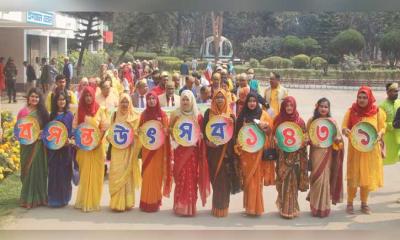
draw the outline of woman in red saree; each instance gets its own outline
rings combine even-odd
[[[337,133],[333,145],[328,148],[314,145],[311,145],[309,154],[312,168],[311,167],[310,184],[310,190],[307,198],[310,202],[311,214],[316,217],[326,217],[330,214],[331,200],[333,205],[334,204],[342,202],[343,193],[342,172],[344,155],[342,138],[338,127],[336,125]],[[307,129],[309,130],[312,122],[319,118],[330,118],[337,125],[335,121],[331,118],[330,109],[330,104],[329,100],[325,98],[321,98],[317,103],[314,112],[314,116],[307,122]]]
[[[175,182],[174,199],[174,205],[173,207],[175,214],[182,216],[194,216],[196,213],[197,191],[199,187],[199,191],[203,206],[206,204],[206,199],[210,193],[210,187],[208,167],[206,156],[205,144],[201,136],[199,140],[195,146],[177,146],[174,152],[174,161],[173,174]],[[194,95],[190,90],[184,90],[181,95],[181,103],[179,108],[172,113],[170,127],[172,128],[179,117],[191,117],[196,121],[201,129],[203,125],[203,118],[198,109]]]
[[[300,212],[298,201],[298,191],[304,191],[308,190],[309,185],[308,174],[308,170],[307,149],[304,142],[303,145],[298,151],[288,153],[278,149],[278,159],[276,169],[276,188],[278,192],[278,197],[276,203],[282,217],[290,219],[298,216]],[[306,127],[304,122],[297,111],[296,106],[296,102],[294,98],[290,96],[285,98],[281,104],[281,111],[274,120],[274,133],[276,132],[276,128],[282,123],[287,121],[296,123],[302,128],[304,135],[306,132]]]
[[[154,212],[159,211],[161,205],[162,195],[169,198],[172,182],[172,170],[171,163],[172,155],[169,138],[169,134],[166,134],[165,141],[161,147],[155,150],[149,150],[143,147],[142,148],[142,184],[140,205],[140,209],[145,212]],[[148,121],[153,120],[160,121],[165,129],[168,129],[168,118],[165,112],[161,108],[157,95],[151,92],[146,95],[146,101],[147,107],[141,115],[139,126],[141,126]]]

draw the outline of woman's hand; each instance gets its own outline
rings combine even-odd
[[[209,147],[214,148],[219,147],[217,145],[210,141],[206,140],[206,145]]]
[[[342,131],[343,135],[346,135],[344,136],[349,137],[351,133],[351,132],[348,128],[344,128]]]

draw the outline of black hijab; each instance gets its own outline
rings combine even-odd
[[[259,102],[257,94],[253,92],[250,92],[247,96],[243,109],[239,115],[237,122],[237,131],[239,131],[245,122],[250,123],[248,122],[253,122],[254,119],[260,119],[262,114],[262,110],[259,104]],[[256,108],[252,110],[248,107],[248,103],[250,99],[251,98],[252,98],[256,99],[257,103]]]

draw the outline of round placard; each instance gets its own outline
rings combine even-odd
[[[188,117],[179,117],[175,123],[173,129],[173,135],[175,140],[179,145],[184,146],[195,146],[200,137],[200,128],[197,123],[192,118]]]
[[[117,122],[119,123],[114,123],[110,128],[108,132],[108,138],[113,147],[117,148],[118,149],[124,149],[128,147],[132,144],[134,138],[134,134],[133,130],[129,124],[125,122]]]
[[[164,143],[165,139],[165,135],[162,123],[159,121],[155,120],[151,120],[146,122],[140,127],[139,132],[139,138],[143,146],[144,147],[149,150],[155,150],[161,147]]]
[[[244,151],[252,153],[259,151],[259,150],[263,149],[265,142],[265,134],[255,123],[251,123],[249,124],[245,124],[240,130],[238,134],[238,142]]]
[[[97,147],[100,141],[100,133],[99,129],[91,124],[87,123],[82,123],[74,130],[75,142],[76,144],[80,149],[88,151],[92,150]]]
[[[53,150],[57,150],[63,147],[65,144],[68,138],[68,131],[66,127],[62,122],[54,120],[54,121],[49,122],[46,126],[43,131],[43,141],[45,146],[49,149]]]
[[[276,134],[277,144],[280,149],[285,152],[294,152],[300,149],[301,146],[304,140],[304,135],[301,127],[297,124],[293,122],[292,122],[287,121],[282,123],[278,126],[276,130]]]
[[[229,142],[233,135],[234,129],[234,125],[232,120],[233,119],[222,116],[212,116],[208,122],[206,126],[206,135],[209,141],[215,144],[216,145],[222,145]]]
[[[378,137],[377,132],[373,125],[367,122],[360,122],[353,126],[351,130],[351,134],[350,141],[353,147],[359,151],[362,152],[369,152],[373,150],[376,143],[377,137]]]
[[[334,137],[336,136],[337,132],[336,126],[332,120],[328,118],[319,118],[311,122],[308,133],[311,141],[311,142],[314,146],[318,146],[323,148],[327,148],[331,146],[332,145],[334,141]]]
[[[20,143],[20,144],[25,145],[29,145],[33,143],[38,139],[40,131],[40,126],[36,118],[35,118],[31,116],[27,116],[23,118],[22,118],[17,121],[15,126],[14,129],[14,135]]]

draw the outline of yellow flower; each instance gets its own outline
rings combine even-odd
[[[0,180],[3,180],[4,179],[4,175],[2,174],[0,174]]]

